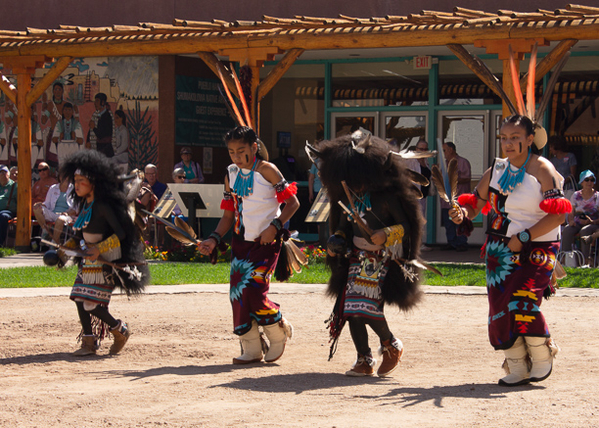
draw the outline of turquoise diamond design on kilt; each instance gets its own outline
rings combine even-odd
[[[513,254],[505,244],[499,240],[495,242],[492,242],[487,245],[486,254],[486,262],[487,268],[486,273],[488,286],[497,286],[512,272],[515,266],[514,259],[512,258]]]
[[[251,279],[254,268],[253,263],[235,258],[231,261],[231,277],[230,300],[232,301],[240,299],[244,289],[247,287]]]

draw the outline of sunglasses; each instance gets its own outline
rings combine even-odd
[[[185,179],[185,176],[180,175],[176,177],[179,179]]]
[[[50,169],[47,167],[43,168],[42,168],[37,171],[41,172],[43,171],[47,171]]]
[[[595,182],[595,179],[591,177],[585,179],[582,181],[589,182],[587,181],[594,182]]]

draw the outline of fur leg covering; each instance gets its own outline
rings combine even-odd
[[[528,347],[528,353],[532,362],[532,366],[530,374],[530,382],[538,382],[548,378],[552,371],[552,362],[554,357],[560,349],[551,338],[539,337],[534,337],[526,336],[525,340]]]
[[[240,336],[240,340],[242,351],[242,355],[233,359],[233,364],[248,364],[262,361],[263,353],[260,333],[256,322],[252,322],[252,327],[248,332]]]
[[[264,358],[267,363],[277,361],[283,354],[287,340],[291,338],[293,334],[293,327],[284,317],[277,323],[270,325],[263,326],[264,331],[269,341],[269,349]]]
[[[511,348],[504,350],[505,356],[503,367],[508,375],[498,381],[499,385],[506,386],[515,386],[527,384],[530,382],[529,375],[530,363],[524,339],[520,335]]]

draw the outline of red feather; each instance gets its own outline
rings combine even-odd
[[[292,196],[297,194],[297,186],[296,182],[292,182],[294,183],[289,184],[284,190],[278,193],[277,194],[277,199],[279,203],[283,203],[286,200]]]
[[[509,57],[510,73],[513,87],[514,95],[516,99],[516,104],[520,115],[526,115],[526,109],[521,88],[519,79],[519,75],[516,69],[516,65],[513,51],[511,45],[508,45],[509,49]]]
[[[234,212],[235,210],[234,201],[231,199],[227,200],[223,199],[221,202],[220,208],[223,210],[227,211],[231,211]]]
[[[549,214],[566,214],[572,212],[572,207],[571,203],[568,199],[564,198],[554,198],[542,200],[539,205],[540,209]]]

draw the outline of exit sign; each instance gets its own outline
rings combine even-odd
[[[431,69],[432,63],[432,57],[430,56],[415,56],[413,60],[413,65],[414,69]]]

